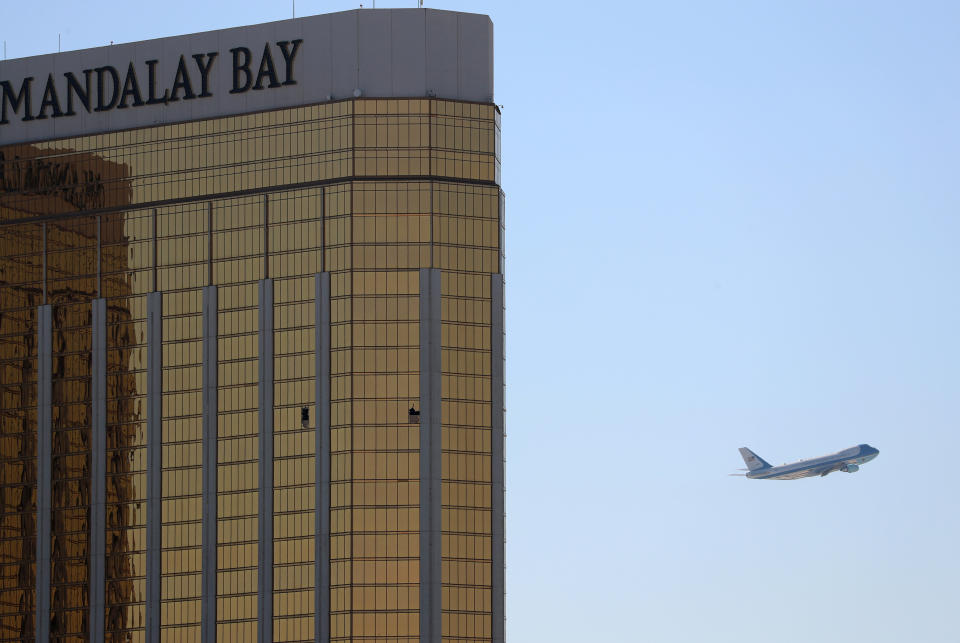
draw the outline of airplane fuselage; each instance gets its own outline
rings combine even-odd
[[[758,469],[746,472],[746,477],[753,479],[764,479],[787,480],[817,476],[824,476],[834,471],[856,472],[861,465],[872,460],[879,454],[878,450],[866,444],[862,444],[829,455],[778,466]]]

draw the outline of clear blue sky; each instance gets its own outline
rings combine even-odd
[[[508,373],[508,637],[511,641],[721,643],[775,634],[777,642],[844,641],[955,643],[958,639],[960,506],[955,458],[960,448],[960,37],[960,4],[949,2],[831,1],[533,3],[428,1],[426,6],[489,13],[496,24],[497,102],[503,104],[503,184],[507,193]],[[56,51],[58,31],[65,50],[289,18],[290,2],[116,1],[23,3],[3,0],[0,32],[11,58]],[[743,466],[736,449],[746,444],[774,463],[835,451],[862,441],[880,448],[881,456],[857,474],[788,482],[750,481],[725,475]],[[298,15],[355,8],[359,2],[297,0]],[[378,7],[417,5],[380,0]]]

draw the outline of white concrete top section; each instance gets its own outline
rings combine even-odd
[[[0,145],[30,142],[298,106],[353,97],[436,97],[481,102],[493,102],[493,26],[489,16],[428,9],[361,9],[230,29],[4,61],[0,62]]]

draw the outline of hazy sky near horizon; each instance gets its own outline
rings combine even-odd
[[[958,639],[960,503],[954,457],[960,449],[960,37],[960,4],[952,2],[821,1],[539,3],[428,1],[427,7],[489,13],[496,28],[496,102],[503,105],[503,186],[507,194],[507,637],[514,642],[648,641],[658,643],[722,643],[775,634],[777,642],[840,641],[955,643]],[[51,0],[40,4],[1,1],[0,32],[10,58],[55,52],[60,32],[64,51],[290,18],[290,2]],[[725,475],[743,466],[736,447],[747,445],[773,463],[820,455],[863,442],[879,448],[880,456],[857,473],[789,482],[752,481]],[[360,2],[297,0],[298,16],[356,8]],[[377,8],[417,6],[380,0]]]

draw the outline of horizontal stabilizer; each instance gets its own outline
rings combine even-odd
[[[772,466],[749,449],[745,447],[741,447],[739,450],[744,461],[748,468],[751,472],[763,469],[771,468]]]

